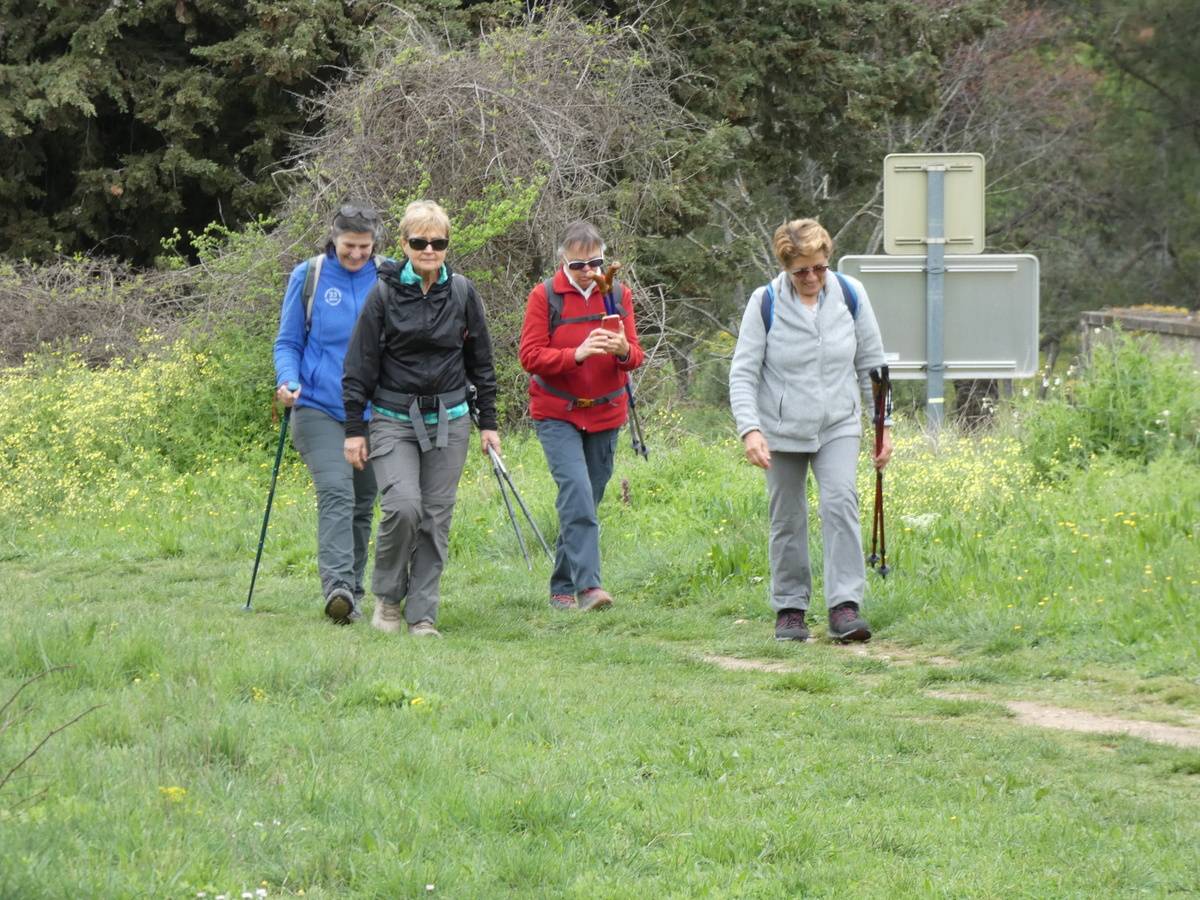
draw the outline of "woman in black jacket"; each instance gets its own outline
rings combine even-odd
[[[445,264],[451,226],[446,212],[436,203],[420,200],[409,205],[399,226],[407,260],[401,265],[384,264],[355,327],[344,363],[343,396],[346,413],[344,452],[348,463],[360,470],[370,459],[379,487],[383,517],[378,532],[372,589],[377,598],[372,624],[385,632],[399,632],[403,618],[410,634],[439,636],[436,626],[440,579],[446,559],[449,529],[457,487],[465,463],[470,431],[469,388],[476,387],[482,452],[501,449],[496,426],[496,379],[482,302],[472,283]],[[369,451],[362,412],[368,402],[372,404]]]

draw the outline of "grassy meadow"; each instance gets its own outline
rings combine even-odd
[[[253,447],[179,445],[198,461],[185,469],[164,450],[156,403],[183,403],[191,375],[152,378],[155,400],[144,400],[132,371],[89,382],[88,418],[64,388],[51,415],[26,414],[43,376],[9,372],[0,400],[6,473],[0,476],[0,576],[8,593],[0,626],[0,704],[33,679],[0,714],[0,779],[54,729],[98,706],[51,738],[0,788],[0,897],[988,897],[1188,896],[1200,891],[1200,748],[1024,726],[1003,703],[1017,699],[1194,728],[1200,721],[1200,469],[1194,456],[1168,448],[1141,460],[1102,450],[1081,464],[1057,465],[1053,435],[1028,428],[1028,406],[987,434],[927,436],[913,420],[899,421],[896,456],[886,475],[889,578],[870,576],[867,612],[877,636],[865,647],[829,643],[818,618],[809,644],[775,643],[766,598],[766,508],[762,474],[747,465],[722,411],[657,411],[646,420],[651,460],[635,458],[623,434],[616,473],[602,510],[606,585],[618,599],[612,611],[581,616],[549,609],[545,558],[526,570],[485,459],[473,452],[460,489],[439,623],[445,639],[421,641],[325,623],[317,593],[313,497],[306,471],[288,447],[251,614],[243,611],[274,450],[270,421]],[[502,435],[511,474],[546,535],[554,535],[553,487],[535,439],[517,431]],[[863,463],[860,491],[868,538],[874,477]]]

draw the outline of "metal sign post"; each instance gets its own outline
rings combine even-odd
[[[938,430],[944,418],[944,378],[943,329],[946,253],[982,253],[984,237],[984,160],[981,154],[889,154],[884,161],[884,212],[885,250],[895,254],[924,254],[926,258],[926,302],[927,418],[931,427]],[[924,177],[924,217],[920,217],[920,187],[911,176]],[[947,173],[959,175],[952,183],[955,187],[948,197]]]
[[[927,420],[935,431],[940,429],[944,416],[944,358],[943,329],[945,231],[944,225],[945,166],[932,165],[927,168],[927,227],[926,232],[927,254],[926,283],[927,383]]]

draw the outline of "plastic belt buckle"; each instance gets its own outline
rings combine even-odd
[[[579,398],[574,401],[574,407],[585,409],[593,407],[596,403],[596,400],[589,398]]]

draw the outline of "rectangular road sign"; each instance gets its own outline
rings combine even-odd
[[[954,153],[950,154],[888,154],[884,160],[884,252],[896,255],[926,255],[929,236],[928,171],[937,166],[943,173],[944,209],[940,212],[943,229],[942,240],[946,254],[980,254],[984,252],[985,192],[985,159],[980,153]]]
[[[1039,303],[1039,265],[1037,257],[1025,254],[948,255],[945,260],[945,290],[943,320],[945,377],[953,379],[1007,379],[1032,377],[1038,372]],[[928,361],[926,350],[926,284],[924,256],[842,256],[837,269],[863,282],[880,327],[888,363],[893,379],[923,380]]]

